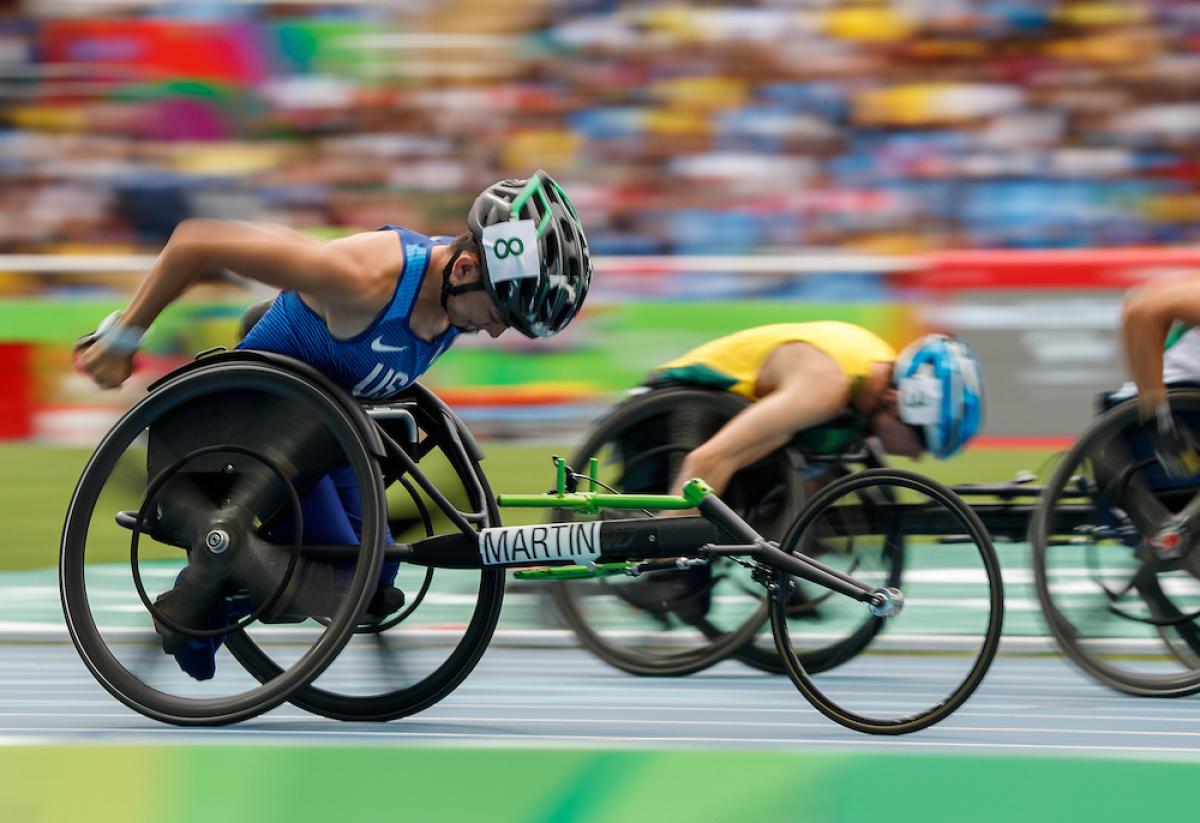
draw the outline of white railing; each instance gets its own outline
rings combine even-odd
[[[826,252],[732,256],[599,256],[593,259],[596,270],[615,274],[645,272],[696,272],[793,273],[798,274],[835,272],[854,273],[876,273],[912,270],[925,265],[920,257]],[[142,254],[114,255],[84,254],[16,254],[0,256],[0,271],[49,274],[66,273],[83,274],[146,271],[153,263],[157,256]]]

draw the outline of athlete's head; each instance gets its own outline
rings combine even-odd
[[[577,212],[559,185],[541,169],[527,179],[506,179],[493,184],[477,197],[468,214],[468,234],[459,238],[443,276],[442,303],[454,324],[469,330],[484,329],[494,336],[497,321],[531,338],[548,337],[562,330],[578,312],[586,296],[592,273],[587,243]],[[473,291],[484,291],[494,312],[488,317],[476,316],[470,325],[459,324],[454,315],[459,312],[458,299]],[[479,275],[456,263],[469,249]]]
[[[906,428],[911,441],[916,441],[918,451],[926,451],[941,460],[953,456],[978,432],[982,422],[983,404],[983,387],[980,367],[970,347],[963,341],[940,334],[929,334],[911,343],[900,353],[893,367],[894,392],[889,392],[885,403],[894,414],[884,414],[873,420],[873,429],[890,453],[904,454],[912,449],[904,443]]]

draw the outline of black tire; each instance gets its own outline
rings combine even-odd
[[[697,598],[708,598],[722,576],[737,574],[733,561],[718,560],[713,569],[659,573],[630,581],[603,578],[550,584],[550,592],[560,615],[584,646],[611,665],[628,673],[649,676],[682,676],[706,669],[751,643],[767,619],[767,603],[745,580],[736,585],[750,590],[732,625],[717,626],[702,607],[687,613]],[[590,457],[611,458],[601,465],[601,477],[620,458],[620,476],[607,478],[618,491],[664,493],[683,456],[749,404],[730,393],[687,387],[673,387],[645,392],[626,400],[596,424],[569,462],[577,471],[586,472]],[[731,487],[768,467],[778,481],[775,506],[751,513],[752,502],[730,494],[729,504],[767,535],[781,533],[794,497],[801,494],[799,468],[788,453],[782,452],[736,475]],[[594,625],[593,605],[614,613],[617,624],[633,621],[640,627],[631,633]],[[634,605],[642,591],[654,593],[663,588],[680,592],[645,608]],[[572,520],[572,512],[555,512],[555,520]],[[759,483],[761,489],[773,484]]]
[[[613,578],[552,584],[552,598],[562,617],[584,646],[615,667],[633,674],[652,676],[680,676],[697,672],[731,656],[755,668],[776,674],[785,670],[772,645],[757,644],[769,608],[760,587],[731,559],[716,559],[708,579],[725,588],[709,587],[738,611],[726,618],[719,609],[693,609],[695,597],[710,597],[710,592],[695,593],[696,586],[660,584],[665,579],[681,583],[702,572],[690,571],[647,576],[646,582],[614,582]],[[626,400],[596,424],[572,458],[571,465],[581,472],[587,469],[589,458],[605,455],[620,463],[619,476],[609,478],[621,492],[664,492],[684,456],[750,404],[744,399],[726,392],[693,387],[672,387],[652,390]],[[780,539],[806,495],[805,461],[791,445],[736,473],[722,498],[767,539]],[[634,612],[638,586],[650,591],[654,586],[668,595],[643,607],[665,630],[656,634],[649,630],[633,636],[605,628],[589,611],[588,603],[622,602],[627,612]],[[872,620],[846,628],[846,633],[804,651],[812,670],[822,670],[849,659],[868,642],[876,627]],[[793,599],[793,615],[808,609],[802,620],[818,619],[818,609]],[[820,472],[836,475],[847,470],[842,463],[823,465]],[[615,612],[615,621],[631,619],[609,606],[595,612]],[[800,584],[797,592],[810,591],[809,584]],[[902,553],[886,560],[899,564]],[[824,557],[825,562],[840,562],[835,557]],[[565,511],[555,517],[571,518]]]
[[[84,663],[105,689],[126,705],[152,718],[179,725],[226,724],[250,718],[281,703],[325,670],[346,643],[374,590],[382,561],[383,488],[377,464],[346,401],[297,374],[275,365],[215,358],[213,362],[193,364],[160,382],[116,423],[88,461],[68,507],[60,551],[60,594],[67,626]],[[257,530],[281,516],[285,523],[299,523],[299,513],[291,503],[338,465],[348,465],[362,503],[362,549],[325,576],[324,625],[300,632],[257,624],[236,630],[286,634],[299,654],[273,679],[257,685],[228,660],[205,682],[186,680],[169,664],[151,614],[167,614],[142,589],[153,564],[143,560],[148,553],[163,556],[168,580],[186,563],[188,582],[172,586],[170,595],[202,611],[244,600],[257,615],[295,598],[290,585],[325,569],[317,561],[300,560],[278,573],[284,557],[296,558],[303,534],[295,536],[292,550],[262,538]],[[105,602],[89,600],[89,588],[98,597],[105,594],[96,583],[103,577],[120,579],[119,569],[90,563],[131,537],[112,520],[117,511],[137,512],[142,516],[123,515],[125,529],[135,522],[156,533],[133,556],[130,571],[144,609],[133,616],[135,626],[112,628],[96,617],[107,614]],[[204,539],[216,521],[231,535],[219,556],[204,553]],[[201,625],[189,619],[183,629],[212,636],[233,624]],[[148,487],[162,486],[163,492],[146,501]]]
[[[1049,480],[1030,525],[1035,585],[1043,616],[1061,651],[1084,672],[1115,690],[1138,696],[1179,697],[1200,692],[1200,553],[1194,535],[1185,555],[1176,561],[1162,561],[1144,541],[1161,521],[1182,509],[1200,493],[1200,477],[1173,481],[1164,475],[1141,431],[1136,402],[1130,399],[1096,418],[1062,459]],[[1200,435],[1200,390],[1172,390],[1168,398],[1173,411],[1195,433]]]
[[[289,702],[310,712],[345,721],[386,721],[414,714],[438,702],[456,688],[474,668],[490,641],[502,607],[505,578],[504,570],[457,571],[402,567],[414,572],[412,586],[402,585],[408,602],[395,613],[362,623],[339,658],[318,680],[294,692]],[[439,489],[447,498],[483,515],[475,524],[480,528],[500,526],[500,515],[489,483],[477,459],[463,445],[463,425],[430,393],[418,385],[388,402],[406,401],[417,424],[419,441],[407,449],[419,467],[438,481]],[[398,540],[453,532],[454,528],[408,477],[401,477],[393,489],[391,526]],[[437,611],[438,584],[448,578],[468,587],[474,603],[468,614],[455,616],[463,622],[461,634]],[[230,647],[248,672],[261,681],[277,676],[280,666],[244,637]],[[434,622],[443,638],[428,639]],[[364,661],[371,676],[362,678]],[[428,623],[420,620],[433,610]]]
[[[906,543],[905,575],[901,588],[906,604],[898,614],[882,618],[883,630],[873,634],[867,649],[833,673],[819,674],[807,669],[796,652],[787,617],[787,576],[775,574],[779,587],[772,599],[771,620],[778,651],[794,684],[821,713],[847,728],[874,734],[902,734],[928,727],[953,713],[979,685],[998,648],[1003,620],[1003,593],[999,564],[986,529],[972,510],[952,490],[919,475],[899,470],[875,469],[849,476],[821,490],[802,509],[780,548],[795,553],[815,528],[821,533],[842,531],[886,544],[903,533]],[[948,569],[971,583],[971,598],[956,595],[950,602],[961,602],[952,622],[945,617],[945,610],[932,609],[926,618],[927,604],[938,599],[936,587]],[[981,596],[988,598],[986,610],[969,605]],[[867,606],[845,598],[847,605],[867,611]],[[944,535],[962,535],[950,543],[939,538]]]

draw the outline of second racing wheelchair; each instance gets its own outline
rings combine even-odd
[[[1200,689],[1200,477],[1170,478],[1162,471],[1143,432],[1134,402],[1103,395],[1100,415],[1056,464],[1043,487],[1029,471],[1008,482],[961,483],[952,490],[970,503],[992,536],[1016,545],[1004,551],[1014,572],[1026,565],[1023,543],[1030,543],[1036,606],[1058,647],[1083,670],[1108,686],[1138,696],[1184,696]],[[639,675],[685,675],[732,657],[769,673],[787,670],[773,644],[763,643],[769,605],[763,591],[750,580],[750,571],[725,558],[695,567],[636,577],[595,577],[585,583],[555,583],[551,594],[564,620],[585,646],[616,668]],[[787,531],[795,512],[824,485],[857,471],[887,467],[885,456],[853,415],[846,414],[829,424],[800,434],[789,444],[733,476],[723,499],[762,534],[851,574],[941,601],[940,642],[945,642],[962,628],[963,598],[976,596],[969,575],[946,550],[956,537],[940,533],[922,545],[903,530],[867,538],[842,527],[813,525],[803,537]],[[576,467],[595,459],[608,488],[628,493],[660,492],[669,486],[685,456],[746,406],[747,401],[723,390],[678,384],[637,389],[595,423],[571,459]],[[846,608],[846,601],[794,580],[785,609],[800,662],[812,674],[836,668],[870,646],[886,622]],[[1200,432],[1200,388],[1180,387],[1170,392],[1170,402],[1182,426]],[[1040,649],[1036,636],[1014,639],[1013,648]],[[1040,628],[1021,615],[1027,628]],[[559,520],[578,516],[560,511]]]
[[[564,621],[585,646],[611,665],[637,675],[679,676],[697,672],[731,656],[765,672],[782,673],[786,670],[768,635],[762,635],[769,616],[765,590],[751,579],[751,571],[727,557],[697,566],[649,575],[596,577],[586,582],[554,583],[551,596]],[[865,423],[858,415],[848,412],[828,424],[799,434],[790,443],[733,475],[723,498],[743,519],[770,540],[783,540],[825,564],[884,586],[899,586],[904,566],[904,535],[897,531],[872,539],[813,525],[803,537],[787,533],[803,502],[821,488],[856,471],[887,466],[878,444],[865,438]],[[606,488],[622,493],[662,493],[668,489],[685,457],[750,404],[748,400],[728,392],[678,382],[637,389],[592,426],[570,460],[571,467],[583,467],[596,460]],[[810,672],[826,671],[850,659],[869,644],[885,621],[853,609],[800,581],[793,582],[786,609],[801,661]],[[579,514],[557,511],[556,520],[579,519]]]

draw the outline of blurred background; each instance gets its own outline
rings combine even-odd
[[[864,324],[899,346],[927,328],[957,332],[974,344],[986,368],[989,392],[986,435],[958,467],[925,467],[959,479],[994,480],[1066,443],[1092,415],[1092,395],[1124,379],[1115,329],[1122,290],[1146,278],[1199,271],[1200,4],[1130,0],[767,0],[737,4],[567,0],[336,2],[125,2],[32,0],[0,4],[0,511],[14,539],[6,566],[52,566],[66,499],[91,446],[152,379],[212,345],[232,346],[240,312],[271,293],[227,272],[208,277],[152,328],[134,380],[119,392],[102,393],[69,368],[70,342],[125,302],[177,222],[192,215],[276,221],[325,238],[397,223],[427,233],[457,234],[474,194],[497,178],[546,168],[579,205],[596,259],[596,281],[580,320],[551,341],[463,339],[425,378],[489,445],[496,489],[541,490],[549,479],[549,451],[570,448],[587,424],[658,363],[722,332],[783,320],[841,319]]]

